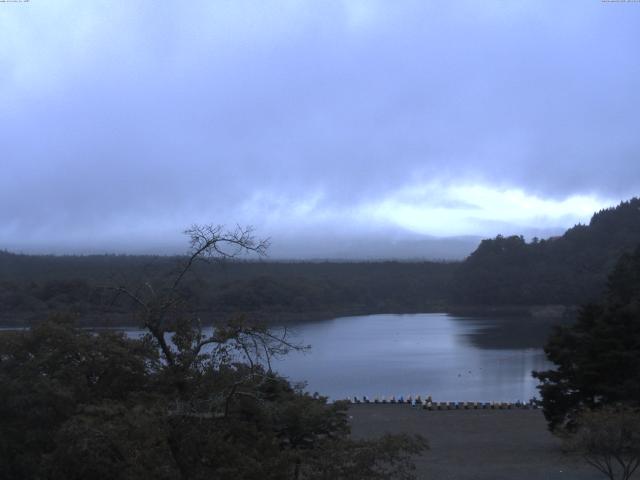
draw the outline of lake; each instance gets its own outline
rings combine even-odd
[[[384,396],[431,395],[434,401],[505,401],[528,400],[537,395],[537,381],[531,377],[532,370],[543,370],[550,367],[541,348],[553,322],[542,319],[520,318],[473,318],[434,313],[424,314],[387,314],[344,317],[287,326],[289,339],[300,345],[311,345],[311,350],[304,352],[293,352],[272,362],[273,368],[293,382],[306,382],[309,393],[318,392],[335,400],[355,396]],[[135,336],[144,333],[139,330],[127,330],[128,335]]]
[[[274,368],[292,381],[307,381],[307,390],[338,399],[352,396],[431,395],[435,401],[504,401],[527,400],[535,396],[537,381],[531,377],[531,371],[550,368],[540,345],[548,330],[548,322],[531,319],[485,319],[457,317],[445,314],[385,314],[337,318],[318,322],[301,324],[289,328],[299,343],[311,345],[311,351],[304,353],[294,352],[274,363]],[[517,332],[511,340],[518,348],[509,348],[509,342],[504,342],[505,330]],[[503,339],[494,345],[493,338]]]

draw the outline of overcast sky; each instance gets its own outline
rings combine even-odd
[[[560,1],[359,1],[92,1],[32,0],[27,3],[0,3],[0,248],[32,252],[183,250],[182,229],[194,223],[251,224],[275,243],[329,242],[347,238],[480,235],[558,231],[588,219],[593,211],[640,194],[640,3],[592,0]]]

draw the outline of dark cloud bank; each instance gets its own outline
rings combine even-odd
[[[274,240],[273,256],[460,257],[472,248],[478,237],[500,233],[553,234],[588,217],[587,211],[636,195],[640,190],[638,115],[640,108],[640,6],[585,1],[563,2],[195,2],[183,3],[87,3],[14,5],[0,10],[0,165],[0,247],[26,251],[181,251],[184,244],[179,232],[194,222],[251,224]],[[519,219],[501,204],[511,201],[502,192],[518,192],[521,203],[541,210]],[[446,249],[434,235],[460,237]],[[415,207],[427,213],[425,223],[416,216]],[[475,186],[489,193],[479,198]]]

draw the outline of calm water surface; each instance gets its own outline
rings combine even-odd
[[[541,348],[483,348],[477,339],[494,326],[492,321],[456,317],[445,314],[424,314],[396,315],[387,314],[337,318],[320,322],[301,324],[290,329],[300,343],[312,345],[308,353],[292,353],[276,362],[274,368],[292,381],[306,381],[309,392],[317,391],[334,399],[352,396],[431,395],[435,401],[504,401],[527,400],[537,394],[536,381],[531,376],[531,371],[549,368]]]
[[[550,325],[538,320],[524,319],[483,319],[458,317],[446,314],[382,314],[338,318],[309,323],[301,323],[287,329],[291,340],[301,345],[312,345],[308,352],[294,352],[272,362],[273,368],[293,382],[307,382],[306,389],[336,399],[366,395],[370,397],[381,396],[431,395],[434,401],[505,401],[528,400],[537,395],[537,381],[530,376],[532,371],[550,368],[540,345]],[[144,332],[138,330],[127,330],[128,335],[137,336]]]

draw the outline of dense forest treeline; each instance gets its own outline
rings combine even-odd
[[[454,304],[491,305],[518,304],[522,305],[541,304],[553,304],[576,305],[592,302],[599,298],[604,290],[607,276],[621,256],[632,251],[640,242],[640,198],[634,198],[615,207],[602,210],[593,215],[588,225],[577,225],[566,231],[564,235],[543,240],[535,239],[527,243],[522,236],[499,237],[489,240],[483,240],[475,251],[456,268],[451,285],[451,298]]]
[[[522,236],[497,237],[483,242],[464,262],[316,262],[216,261],[199,263],[194,269],[194,276],[182,287],[192,309],[205,315],[220,316],[241,312],[282,320],[352,314],[431,311],[470,306],[539,305],[576,305],[593,301],[602,293],[608,274],[619,257],[640,244],[640,199],[634,198],[617,206],[595,213],[588,225],[576,225],[560,237],[527,242]],[[116,298],[107,287],[118,285],[144,285],[146,281],[172,275],[182,257],[111,255],[70,256],[33,256],[0,251],[0,322],[6,325],[27,323],[53,311],[71,312],[87,323],[119,324],[132,323],[131,306],[125,298]]]
[[[342,315],[372,312],[425,311],[444,308],[453,269],[453,264],[433,262],[382,262],[360,263],[312,262],[283,263],[260,261],[200,262],[194,269],[194,275],[183,285],[183,292],[189,300],[190,309],[207,314],[223,316],[235,313],[258,314],[269,319],[321,318],[327,315]],[[129,314],[131,306],[125,298],[116,298],[106,287],[118,285],[142,285],[148,280],[170,275],[179,262],[180,257],[106,256],[31,256],[5,253],[0,253],[0,307],[4,324],[28,321],[42,316],[43,312],[58,311],[71,312],[90,322],[121,324],[135,321]]]

